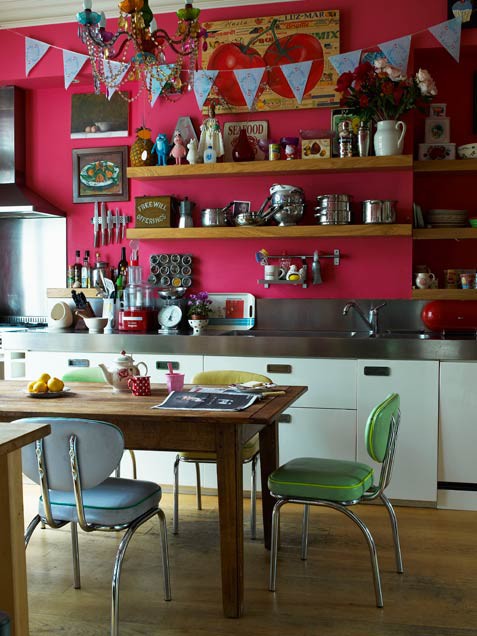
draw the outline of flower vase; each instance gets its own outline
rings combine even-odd
[[[403,121],[385,120],[377,122],[377,130],[374,136],[374,147],[376,156],[400,155],[403,151],[403,142],[407,126]]]
[[[197,317],[189,319],[188,321],[193,330],[193,335],[201,335],[204,331],[208,324],[209,320],[208,318],[201,317]]]
[[[253,146],[250,142],[245,128],[241,128],[237,141],[232,149],[232,159],[236,162],[240,162],[251,161],[255,159],[255,150]]]

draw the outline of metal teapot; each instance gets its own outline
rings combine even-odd
[[[147,375],[148,371],[147,365],[143,362],[136,363],[135,365],[132,356],[128,355],[122,350],[120,356],[113,361],[112,367],[108,369],[103,363],[98,365],[102,372],[105,380],[108,383],[113,387],[113,392],[129,392],[128,381],[131,377],[141,375],[139,368],[142,364],[145,369],[144,375]]]

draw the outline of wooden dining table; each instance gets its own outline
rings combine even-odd
[[[137,397],[128,392],[114,393],[109,385],[92,383],[69,383],[70,391],[55,399],[33,398],[25,392],[26,382],[6,380],[0,382],[0,422],[8,422],[18,418],[39,416],[88,418],[104,420],[116,424],[124,434],[126,448],[141,450],[188,451],[214,451],[217,456],[217,480],[219,511],[223,613],[226,617],[237,618],[244,613],[243,501],[242,447],[254,435],[259,432],[262,488],[262,510],[265,548],[270,548],[272,511],[274,501],[267,488],[268,475],[278,466],[278,417],[308,390],[306,386],[278,386],[284,393],[264,397],[242,411],[220,411],[152,409],[167,397],[166,385],[152,385],[152,396]]]

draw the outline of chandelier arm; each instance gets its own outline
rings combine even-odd
[[[171,38],[167,32],[163,29],[160,28],[155,30],[152,36],[154,42],[156,36],[163,38],[174,52],[179,55],[188,56],[192,54],[194,50],[192,46],[188,52],[175,47],[184,43],[189,38],[185,37],[180,39],[175,40]]]

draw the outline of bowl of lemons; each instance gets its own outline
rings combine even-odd
[[[26,390],[27,395],[34,398],[50,398],[59,397],[70,391],[69,387],[66,387],[61,379],[51,376],[47,373],[42,373],[37,379],[30,382],[29,383]]]

